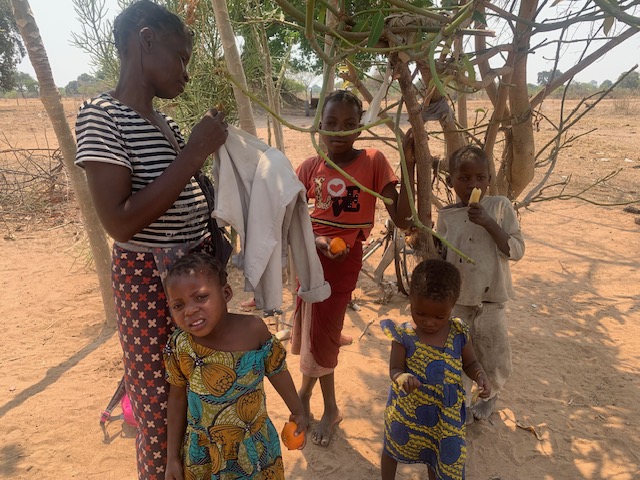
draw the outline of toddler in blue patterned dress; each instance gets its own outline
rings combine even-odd
[[[381,462],[382,480],[394,479],[398,462],[427,464],[429,480],[463,479],[466,454],[465,435],[465,396],[461,376],[463,371],[479,385],[479,397],[485,398],[491,395],[491,385],[474,353],[468,328],[460,319],[450,316],[460,291],[461,277],[455,266],[443,260],[425,260],[417,266],[411,277],[410,296],[412,322],[396,325],[390,318],[381,322],[382,330],[392,339],[389,372],[392,382],[385,411],[384,444]]]

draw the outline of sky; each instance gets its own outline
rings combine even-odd
[[[81,27],[74,10],[72,0],[30,0],[30,4],[48,54],[55,82],[58,86],[63,87],[83,73],[92,73],[90,57],[79,48],[71,45],[71,32],[80,33]],[[640,33],[609,52],[605,57],[586,69],[575,77],[577,81],[584,82],[595,80],[598,84],[607,79],[616,80],[621,73],[629,69],[639,62]],[[545,51],[539,51],[529,57],[528,83],[537,83],[537,73],[544,70],[550,70],[554,64],[544,58],[553,56],[554,51],[550,48]],[[562,55],[563,64],[558,69],[565,71],[576,63],[578,46],[568,46]],[[108,18],[113,19],[120,11],[117,0],[104,0]],[[18,66],[18,70],[29,73],[36,78],[27,55]],[[613,28],[621,29],[620,25]]]
[[[72,0],[28,0],[51,64],[53,76],[57,86],[63,87],[83,73],[92,73],[91,58],[81,49],[72,45],[71,32],[80,33],[82,28],[76,16]],[[117,0],[105,0],[105,6],[108,11],[108,18],[113,19],[120,11]],[[18,70],[31,74],[35,79],[35,73],[27,55],[18,66]]]

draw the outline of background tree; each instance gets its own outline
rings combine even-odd
[[[19,32],[12,13],[11,5],[9,0],[0,0],[0,90],[12,90],[15,85],[15,81],[16,67],[25,54],[25,52]]]
[[[77,80],[71,80],[64,88],[66,96],[67,95],[78,95],[79,93],[79,84]]]
[[[437,4],[427,1],[377,0],[362,6],[356,1],[341,1],[333,14],[340,20],[332,29],[324,23],[331,1],[307,1],[303,6],[292,0],[276,0],[285,14],[283,24],[296,25],[313,51],[331,72],[346,62],[350,73],[342,77],[355,84],[364,99],[372,103],[373,92],[388,88],[384,83],[376,89],[368,88],[359,80],[368,74],[368,67],[356,60],[363,55],[375,61],[382,59],[399,83],[403,95],[399,103],[387,100],[388,108],[381,110],[380,119],[387,115],[398,121],[401,106],[404,101],[416,142],[417,186],[417,211],[413,217],[426,231],[431,222],[432,204],[439,201],[431,190],[433,157],[429,145],[437,138],[425,132],[425,120],[439,121],[445,141],[445,153],[462,144],[473,143],[482,146],[492,160],[490,170],[492,174],[491,193],[500,193],[514,200],[523,196],[522,204],[528,202],[540,191],[540,185],[529,187],[536,168],[547,168],[546,179],[554,167],[559,150],[563,147],[562,136],[573,122],[550,123],[558,132],[553,141],[536,151],[533,123],[541,102],[555,90],[571,81],[574,75],[638,32],[633,19],[639,8],[634,2],[616,4],[614,12],[601,4],[607,0],[567,5],[535,0],[508,0],[504,3],[443,1]],[[545,86],[531,96],[527,83],[527,64],[530,53],[547,46],[555,47],[556,54],[552,68],[537,78]],[[465,128],[468,115],[463,101],[466,95],[484,90],[492,105],[489,118]],[[584,46],[581,56],[565,70],[562,60],[563,49],[570,43]],[[588,83],[574,86],[590,94],[595,88]],[[601,97],[579,105],[589,110]],[[329,81],[326,73],[321,103]],[[616,25],[622,19],[634,27]],[[422,82],[414,82],[415,76],[421,76]],[[312,134],[318,126],[316,118]]]
[[[612,87],[613,83],[612,81],[607,79],[608,80],[604,80],[600,85],[600,88],[603,89],[608,89]]]
[[[636,71],[630,73],[630,74],[623,78],[617,78],[620,82],[618,87],[634,90],[640,90],[640,73]]]
[[[537,81],[538,85],[545,85],[551,82],[555,78],[561,76],[563,72],[559,70],[555,69],[556,70],[551,70],[538,72],[537,77]]]
[[[14,84],[15,90],[21,94],[24,98],[28,95],[37,96],[39,92],[39,86],[37,80],[33,78],[30,74],[23,72],[17,71],[14,75]]]

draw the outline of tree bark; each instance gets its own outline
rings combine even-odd
[[[527,60],[530,41],[531,27],[522,22],[516,23],[516,29],[513,54],[515,55],[511,80],[512,86],[509,91],[509,101],[511,112],[511,128],[512,138],[511,147],[513,155],[506,177],[508,181],[508,190],[503,193],[513,200],[519,196],[534,177],[535,155],[535,145],[532,118],[532,111],[528,96],[528,90],[526,78],[527,70]],[[532,20],[537,8],[538,0],[523,0],[520,6],[519,17],[526,20]]]
[[[69,125],[66,119],[59,91],[56,87],[52,74],[47,53],[34,18],[27,0],[11,0],[13,12],[17,24],[39,83],[41,100],[52,124],[63,156],[63,161],[71,182],[72,187],[78,202],[88,237],[93,258],[98,276],[105,314],[106,323],[111,326],[115,326],[115,308],[111,278],[111,258],[110,249],[106,234],[100,223],[91,198],[83,172],[74,165],[76,154],[76,144]]]
[[[414,137],[414,145],[416,166],[417,214],[422,224],[430,228],[432,224],[432,204],[431,200],[432,172],[432,162],[433,158],[430,152],[427,133],[425,129],[421,110],[412,81],[412,77],[407,63],[399,63],[395,69],[399,74],[398,82],[403,95]],[[416,244],[422,249],[419,253],[422,259],[435,258],[437,254],[433,241],[427,241],[428,233],[422,229],[418,233],[418,240]]]
[[[211,0],[216,23],[223,47],[227,69],[231,75],[240,86],[241,88],[233,84],[234,96],[236,100],[239,120],[241,129],[255,136],[257,133],[251,103],[249,98],[241,89],[248,91],[246,78],[241,59],[236,43],[235,37],[227,7],[226,2],[218,0]]]

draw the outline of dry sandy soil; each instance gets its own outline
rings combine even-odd
[[[640,399],[640,225],[634,222],[639,216],[623,212],[623,206],[603,206],[571,199],[534,204],[520,214],[527,245],[526,257],[512,267],[518,297],[508,304],[515,370],[492,418],[469,427],[468,478],[472,480],[640,479]],[[0,368],[0,477],[16,479],[135,479],[134,440],[120,420],[108,425],[109,441],[104,442],[98,418],[111,397],[122,374],[120,346],[114,329],[105,325],[95,272],[87,265],[88,251],[78,213],[73,202],[47,206],[46,210],[18,213],[2,198],[0,301],[4,315]],[[337,372],[337,395],[345,417],[328,449],[310,444],[303,451],[283,452],[288,479],[377,479],[382,435],[382,415],[388,389],[387,360],[390,345],[377,326],[380,318],[408,319],[407,298],[396,293],[383,305],[379,288],[363,275],[357,296],[361,311],[349,311],[345,330],[357,340],[342,351]],[[619,176],[582,195],[594,203],[607,204],[640,200],[640,101],[601,103],[575,133],[598,129],[562,152],[552,183],[572,174],[572,181],[564,193],[572,193],[620,168]],[[0,100],[0,150],[55,146],[55,137],[40,102]],[[287,130],[285,150],[295,165],[313,152],[307,136]],[[282,425],[287,417],[283,402],[268,385],[270,414],[276,425]],[[400,467],[399,479],[427,478],[424,466]],[[238,271],[231,271],[236,291],[232,309],[251,295],[241,291]],[[5,171],[15,165],[16,156],[0,153],[0,167]],[[295,381],[300,382],[297,356],[289,356],[289,365]],[[543,122],[537,137],[539,146],[549,137],[550,131]],[[289,117],[297,125],[308,126],[311,119],[299,115]],[[546,102],[545,114],[557,116],[558,103]],[[319,394],[311,404],[317,418],[322,413]],[[78,102],[67,101],[70,123]],[[287,294],[285,321],[291,319],[291,302]],[[394,163],[398,156],[378,143],[367,143],[385,149]],[[6,191],[8,179],[0,178]],[[394,280],[391,268],[386,279]],[[378,220],[386,218],[381,209]]]

